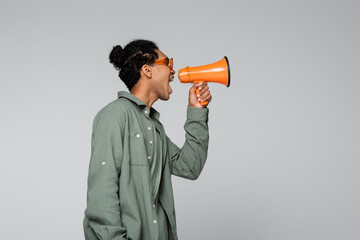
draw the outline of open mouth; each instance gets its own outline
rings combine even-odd
[[[169,94],[173,93],[172,92],[172,89],[170,85],[170,81],[171,83],[174,79],[174,75],[172,73],[171,76],[170,75],[168,86],[169,90]]]
[[[168,90],[170,95],[172,93],[172,89],[170,85],[170,82],[174,79],[170,79],[168,85]]]

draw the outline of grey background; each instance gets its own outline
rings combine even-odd
[[[117,90],[127,90],[108,61],[108,55],[113,45],[119,44],[123,46],[133,39],[142,38],[155,41],[168,56],[174,57],[176,70],[186,66],[196,66],[216,62],[226,55],[230,59],[232,81],[230,89],[218,84],[210,84],[213,100],[210,106],[210,144],[208,161],[199,179],[191,182],[173,176],[179,239],[234,239],[257,240],[360,239],[360,193],[359,189],[360,149],[359,71],[360,67],[360,5],[358,1],[145,1],[64,1],[1,1],[0,14],[1,43],[0,48],[1,83],[0,92],[1,125],[0,212],[0,239],[83,239],[82,222],[86,201],[87,170],[90,157],[91,126],[95,114],[105,105],[116,98]],[[170,137],[180,146],[184,140],[184,125],[189,85],[179,83],[176,79],[172,84],[174,91],[169,102],[158,102],[153,106],[162,113],[161,119]]]

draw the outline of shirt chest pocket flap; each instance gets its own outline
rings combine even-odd
[[[132,165],[143,166],[147,166],[149,165],[149,161],[145,144],[145,140],[142,132],[138,131],[132,131],[130,137],[130,142],[129,146],[130,150],[130,164]]]

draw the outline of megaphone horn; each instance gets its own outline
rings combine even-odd
[[[188,66],[184,68],[179,70],[178,75],[180,82],[184,83],[203,82],[214,82],[223,84],[229,87],[230,85],[230,70],[228,58],[226,56],[221,60],[211,64],[201,66],[193,67],[188,67]]]
[[[228,87],[230,86],[230,70],[228,58],[226,56],[221,60],[211,64],[201,66],[193,67],[188,67],[188,66],[184,68],[179,70],[178,75],[180,82],[185,83],[208,82],[212,82],[224,84]],[[203,105],[207,105],[207,102],[199,102]],[[199,91],[197,90],[196,95]]]

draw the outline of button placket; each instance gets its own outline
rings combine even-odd
[[[147,119],[148,124],[147,129],[148,129],[147,134],[148,144],[149,142],[148,146],[149,152],[148,160],[151,160],[151,156],[153,155],[154,150],[153,145],[154,129],[154,125],[153,121],[149,116]],[[147,111],[146,109],[145,111]]]

